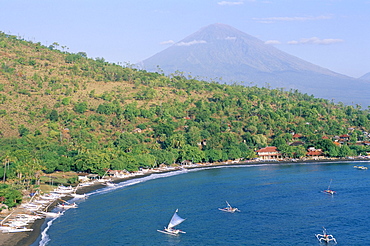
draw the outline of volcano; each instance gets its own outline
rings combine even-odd
[[[225,24],[213,24],[203,28],[164,50],[137,64],[142,68],[148,71],[158,72],[158,69],[169,75],[178,72],[203,80],[231,84],[235,83],[244,85],[295,90],[322,98],[348,104],[360,104],[364,106],[370,105],[370,99],[362,92],[370,90],[370,82],[349,77],[318,66],[291,55],[263,42],[263,41]]]

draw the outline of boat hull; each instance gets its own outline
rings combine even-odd
[[[220,211],[228,212],[229,213],[233,213],[237,211],[240,212],[238,209],[233,210],[235,209],[231,210],[219,208]]]
[[[181,231],[180,230],[176,233],[177,232],[171,232],[164,230],[156,230],[159,232],[170,235],[178,236],[180,232],[181,233],[187,233],[183,231]]]

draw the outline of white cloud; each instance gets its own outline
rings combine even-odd
[[[231,37],[229,36],[224,39],[229,40],[236,40],[238,38],[234,37]]]
[[[175,43],[173,40],[167,40],[169,41],[163,41],[159,43],[162,45],[171,45]]]
[[[179,46],[188,46],[197,44],[201,44],[208,43],[204,40],[192,40],[194,41],[186,42],[180,42],[175,45]]]
[[[276,44],[281,44],[281,42],[277,40],[269,40],[264,42],[266,43],[264,44],[273,44],[271,45]]]
[[[223,1],[216,3],[219,5],[240,5],[244,3],[243,1],[232,2],[228,1]]]
[[[314,16],[296,17],[276,17],[258,18],[254,18],[252,19],[263,23],[269,23],[277,21],[302,21],[321,20],[330,19],[333,17],[330,15],[323,15],[319,16]]]
[[[301,44],[322,44],[326,45],[331,44],[344,42],[344,40],[340,39],[321,39],[316,37],[312,37],[310,38],[303,38],[298,41],[294,40],[288,42],[288,44],[294,44],[292,45]]]
[[[299,44],[299,42],[294,40],[293,41],[289,41],[286,43],[294,45],[296,44]]]

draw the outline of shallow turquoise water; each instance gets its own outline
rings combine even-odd
[[[199,169],[195,170],[153,175],[144,178],[123,182],[118,187],[102,189],[91,193],[89,199],[77,201],[79,208],[67,210],[64,215],[44,225],[44,236],[33,245],[191,245],[320,245],[314,235],[322,232],[323,225],[335,237],[340,245],[368,245],[370,238],[368,227],[370,196],[369,188],[370,184],[369,180],[370,170],[357,170],[352,167],[358,163],[348,163],[276,165],[272,164],[252,166],[239,166],[223,168]],[[176,209],[181,217],[188,218],[178,227],[187,232],[176,237],[160,233],[155,230],[165,227]],[[217,209],[225,206],[226,200],[240,209],[240,213],[228,214]],[[333,196],[320,192],[328,187],[331,179],[331,188],[338,193]]]

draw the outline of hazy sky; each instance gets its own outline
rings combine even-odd
[[[133,64],[150,57],[193,33],[205,26],[216,23],[223,23],[238,29],[290,54],[315,64],[352,77],[359,77],[370,71],[370,0],[178,0],[0,0],[0,31],[19,36],[31,41],[49,45],[55,42],[68,48],[69,52],[86,52],[90,58],[102,57],[109,62],[127,62]]]

